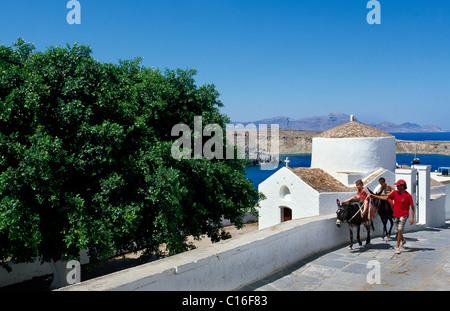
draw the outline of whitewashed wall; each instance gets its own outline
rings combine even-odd
[[[431,195],[435,195],[443,193],[447,193],[445,200],[445,217],[447,220],[450,219],[450,177],[440,175],[435,172],[431,172],[431,178],[432,178],[444,184],[442,185],[444,186],[436,187],[431,189]]]
[[[445,208],[445,202],[446,196],[444,195],[436,195],[430,200],[430,204],[429,207],[426,212],[427,212],[427,216],[426,223],[427,226],[438,227],[444,226],[445,224],[446,215]]]
[[[12,268],[12,272],[8,272],[4,269],[0,267],[0,287],[4,287],[10,285],[19,283],[25,281],[30,280],[34,277],[38,277],[47,275],[51,275],[53,273],[49,263],[41,263],[39,259],[37,259],[31,263],[11,264]],[[89,259],[86,251],[82,251],[80,258],[80,264],[87,264],[89,261]]]
[[[259,217],[259,229],[263,229],[281,223],[281,207],[289,207],[292,211],[292,218],[294,219],[319,215],[319,197],[318,193],[287,168],[283,167],[259,185],[258,191],[263,193],[268,198],[260,202],[260,208],[258,209]],[[289,189],[290,195],[283,195],[283,192],[286,188]]]
[[[171,290],[176,291],[188,291],[217,290],[226,291],[235,289],[253,282],[315,253],[349,243],[349,235],[346,226],[336,228],[336,216],[332,214],[289,221],[266,229],[252,232],[199,249],[177,255],[70,286],[60,289],[64,291],[118,290],[127,291],[142,291],[146,290],[159,291]],[[377,236],[381,233],[381,227],[379,222],[376,227]],[[415,230],[419,227],[407,225],[407,231]],[[361,229],[361,238],[365,239],[366,233]]]

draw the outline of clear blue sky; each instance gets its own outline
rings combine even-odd
[[[450,132],[450,0],[381,0],[381,25],[369,25],[366,21],[368,0],[184,0],[161,0],[117,1],[81,0],[81,25],[70,25],[66,22],[67,0],[1,0],[0,5],[0,44],[10,45],[19,37],[35,44],[38,50],[43,50],[52,45],[64,45],[76,42],[92,46],[94,58],[104,62],[114,62],[139,56],[144,58],[143,65],[158,68],[196,68],[198,84],[213,83],[221,94],[220,98],[225,106],[222,111],[234,121],[252,121],[273,116],[287,116],[295,118],[328,114],[333,111],[355,114],[359,120],[366,123],[386,121],[401,123],[409,121],[423,125],[435,124]]]

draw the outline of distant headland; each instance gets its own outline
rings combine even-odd
[[[244,125],[252,123],[256,125],[263,124],[279,124],[280,129],[293,130],[316,131],[324,131],[348,122],[350,115],[338,112],[333,112],[327,115],[308,117],[298,119],[294,119],[289,117],[276,117],[260,120],[248,122],[231,122],[235,124],[240,123]],[[389,133],[422,132],[444,132],[441,128],[435,125],[424,125],[424,126],[409,122],[398,125],[390,122],[384,122],[376,124],[366,124]],[[361,122],[356,119],[355,121]]]

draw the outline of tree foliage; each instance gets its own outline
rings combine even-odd
[[[144,258],[157,253],[160,245],[165,242],[171,255],[188,249],[187,236],[199,237],[205,233],[214,241],[220,240],[224,235],[220,228],[222,218],[229,219],[239,227],[245,212],[252,208],[258,199],[258,193],[244,175],[244,163],[239,160],[176,160],[171,155],[171,127],[182,122],[193,128],[194,116],[202,116],[204,123],[217,123],[224,128],[228,118],[218,111],[222,105],[214,85],[195,86],[195,70],[158,70],[142,66],[139,59],[120,61],[116,64],[99,62],[92,57],[90,48],[83,45],[49,48],[43,52],[35,52],[34,46],[20,39],[12,46],[0,46],[0,261],[27,262],[39,257],[42,261],[78,259],[80,251],[87,248],[91,263],[99,263],[120,252],[144,250]]]

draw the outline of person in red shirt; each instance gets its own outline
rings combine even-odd
[[[406,241],[403,234],[404,227],[407,220],[409,216],[409,211],[411,207],[411,217],[408,224],[412,225],[414,222],[414,203],[411,195],[406,191],[407,187],[405,180],[401,179],[394,184],[397,186],[397,189],[386,196],[380,196],[371,194],[370,196],[380,199],[387,200],[389,199],[394,201],[393,214],[393,218],[395,227],[398,233],[397,238],[396,254],[400,254],[400,244],[402,247],[405,245]]]

